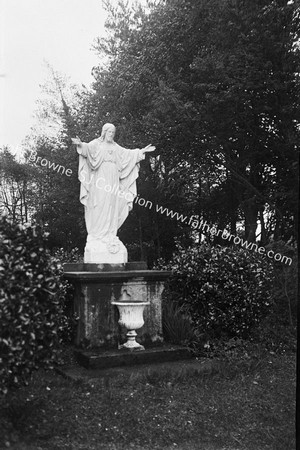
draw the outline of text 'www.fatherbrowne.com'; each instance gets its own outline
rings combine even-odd
[[[231,234],[227,229],[218,229],[214,226],[210,226],[205,220],[198,220],[197,216],[193,215],[189,217],[172,210],[170,210],[166,207],[160,206],[156,204],[156,212],[167,216],[189,226],[194,229],[204,233],[208,233],[212,236],[221,236],[221,238],[249,250],[254,250],[261,255],[265,254],[271,259],[290,265],[292,264],[292,258],[276,253],[272,250],[268,250],[264,247],[259,247],[256,243],[245,240],[238,236]],[[152,210],[153,206],[152,202],[141,197],[137,196],[134,201],[134,203]]]

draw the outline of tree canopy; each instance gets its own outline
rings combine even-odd
[[[99,66],[93,68],[94,81],[92,89],[78,92],[74,104],[68,104],[60,87],[62,131],[56,144],[37,141],[34,148],[39,154],[50,155],[58,162],[74,169],[71,180],[61,177],[53,183],[43,176],[38,185],[47,194],[47,212],[38,205],[34,214],[37,220],[46,220],[50,231],[55,230],[58,241],[52,244],[82,247],[84,240],[83,213],[79,205],[75,150],[71,147],[70,137],[78,134],[85,142],[99,135],[103,124],[110,121],[117,126],[117,141],[129,148],[154,144],[158,149],[141,167],[138,185],[139,196],[187,217],[195,216],[220,229],[226,229],[253,242],[258,239],[264,245],[271,239],[296,239],[297,222],[298,182],[297,147],[299,132],[299,2],[283,0],[180,0],[148,1],[145,7],[120,1],[117,6],[107,0],[105,4],[109,14],[106,37],[95,41],[95,49],[99,54]],[[185,221],[172,219],[154,208],[145,208],[137,204],[120,231],[120,236],[128,246],[133,259],[147,258],[151,262],[159,257],[170,257],[177,239],[191,241],[196,233]],[[218,237],[206,237],[218,241]]]

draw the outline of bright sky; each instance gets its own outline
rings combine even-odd
[[[88,85],[92,82],[91,69],[99,62],[99,58],[91,49],[94,39],[104,33],[105,12],[102,8],[102,0],[0,0],[0,132],[0,146],[7,145],[17,152],[22,141],[30,131],[30,127],[33,123],[32,113],[36,108],[35,101],[39,98],[40,90],[39,85],[44,83],[49,77],[49,73],[46,68],[45,61],[51,65],[54,70],[71,77],[71,82]]]

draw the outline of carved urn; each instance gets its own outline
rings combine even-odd
[[[144,347],[136,341],[137,334],[135,330],[141,328],[144,324],[143,313],[145,306],[149,305],[151,302],[133,301],[117,301],[112,303],[112,305],[116,305],[118,308],[120,316],[118,323],[126,327],[128,331],[126,335],[127,337],[127,342],[123,344],[120,348],[125,348],[133,350],[136,349],[140,350],[144,350]]]

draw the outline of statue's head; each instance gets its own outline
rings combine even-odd
[[[116,130],[116,128],[113,124],[109,123],[107,123],[103,125],[100,139],[103,141],[105,140],[109,142],[113,142]]]

